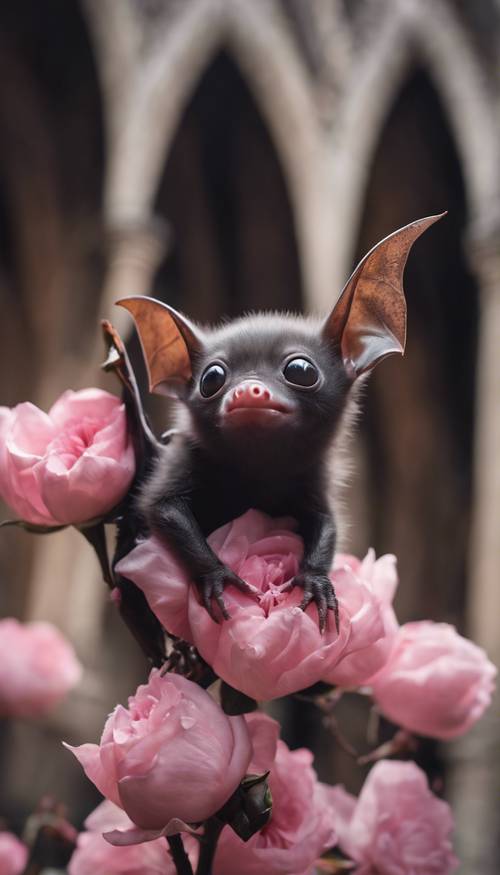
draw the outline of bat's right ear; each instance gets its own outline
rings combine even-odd
[[[333,310],[323,326],[323,337],[339,349],[346,372],[353,379],[370,370],[382,359],[394,353],[403,354],[406,336],[406,306],[403,288],[403,272],[412,245],[425,230],[445,215],[445,213],[418,220],[396,231],[377,244],[360,262],[351,276]]]
[[[144,296],[132,296],[115,302],[129,311],[134,318],[145,359],[149,380],[149,388],[151,392],[178,398],[182,395],[192,375],[191,357],[203,348],[202,336],[198,329],[185,317],[169,306],[157,300]]]

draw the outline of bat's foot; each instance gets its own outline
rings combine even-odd
[[[199,579],[198,583],[203,603],[207,611],[213,620],[218,623],[220,622],[219,618],[214,611],[213,601],[217,604],[220,613],[225,620],[230,619],[230,615],[226,607],[223,596],[225,586],[232,585],[247,594],[254,594],[255,589],[244,581],[230,569],[223,565],[205,574]]]
[[[303,599],[300,605],[301,610],[305,610],[310,603],[314,601],[317,607],[319,619],[319,625],[321,633],[325,631],[327,619],[328,611],[332,611],[334,615],[337,634],[339,633],[339,611],[338,602],[333,584],[327,574],[321,572],[311,571],[303,571],[296,576],[292,582],[292,586],[300,586],[304,591]]]

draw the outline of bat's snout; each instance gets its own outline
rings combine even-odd
[[[227,394],[223,402],[222,409],[223,417],[235,418],[246,411],[257,414],[262,413],[286,414],[292,412],[291,406],[278,396],[262,381],[255,379],[247,379],[242,381]]]

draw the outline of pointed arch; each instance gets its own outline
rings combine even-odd
[[[358,56],[355,71],[356,79],[346,91],[347,97],[337,126],[342,138],[336,144],[336,159],[334,169],[334,187],[338,225],[336,229],[337,253],[335,273],[339,280],[348,269],[372,157],[388,112],[412,64],[417,61],[424,67],[436,88],[449,121],[463,170],[470,223],[479,229],[487,228],[495,219],[500,188],[500,169],[498,163],[498,138],[494,106],[489,96],[479,62],[451,8],[446,3],[421,0],[401,0],[400,4],[391,4],[385,19],[378,28],[378,38],[371,32],[365,55]]]
[[[236,61],[268,127],[284,171],[293,209],[306,294],[314,301],[325,295],[324,286],[331,287],[329,247],[324,245],[331,232],[331,199],[328,195],[326,152],[308,74],[296,51],[278,7],[261,0],[250,3],[221,4],[213,0],[198,0],[183,8],[176,21],[170,20],[156,51],[143,64],[131,82],[127,110],[123,115],[121,130],[113,143],[106,197],[106,211],[110,224],[135,223],[148,215],[168,152],[184,108],[204,70],[218,50],[225,49]]]

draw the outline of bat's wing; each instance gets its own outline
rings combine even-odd
[[[101,324],[108,355],[101,368],[106,371],[114,371],[122,386],[123,399],[126,406],[128,422],[136,457],[137,476],[141,476],[147,466],[150,459],[158,455],[160,444],[150,427],[143,407],[135,375],[130,362],[124,343],[116,330],[109,321],[103,320]]]

